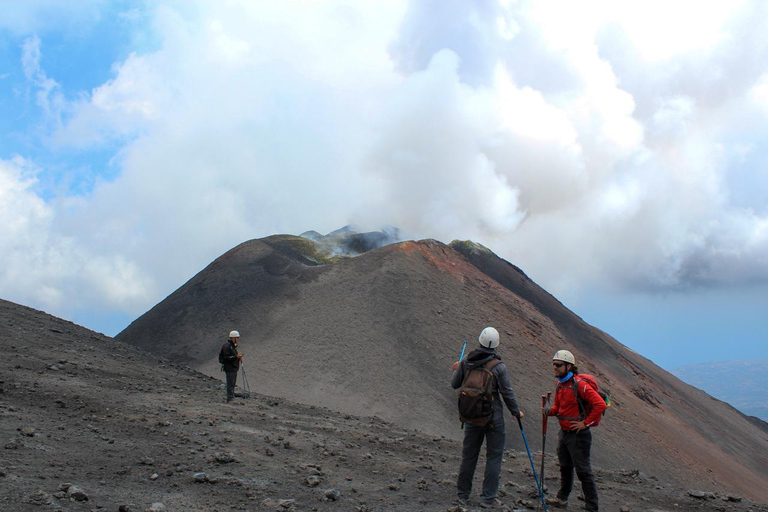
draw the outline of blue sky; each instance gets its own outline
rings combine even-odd
[[[742,287],[706,289],[649,294],[633,293],[585,293],[570,305],[583,319],[610,334],[623,343],[666,369],[713,361],[756,360],[764,358],[767,351],[768,330],[765,325],[765,313],[768,309],[768,292],[763,284]],[[714,388],[710,391],[717,394]]]
[[[327,232],[350,223],[367,230],[397,224],[410,238],[475,239],[517,265],[585,319],[666,368],[700,362],[768,358],[768,331],[762,318],[768,304],[768,134],[768,6],[759,1],[707,2],[537,1],[397,1],[171,2],[10,0],[0,20],[0,180],[0,295],[114,335],[226,250],[245,240],[275,233]]]

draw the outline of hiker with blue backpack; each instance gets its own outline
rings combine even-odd
[[[594,377],[586,374],[580,375],[573,354],[566,350],[560,350],[555,353],[552,361],[554,374],[558,381],[552,407],[543,407],[544,417],[557,416],[561,429],[558,442],[557,453],[560,466],[561,479],[560,488],[555,497],[547,500],[548,504],[565,508],[573,486],[573,476],[574,470],[582,485],[586,511],[598,512],[598,497],[596,483],[592,472],[590,456],[592,440],[591,428],[598,425],[607,406],[606,399],[600,395]]]
[[[495,508],[503,505],[497,497],[499,480],[505,443],[504,405],[518,420],[523,417],[516,400],[515,394],[511,386],[507,369],[495,349],[499,344],[499,333],[494,327],[485,327],[478,338],[480,346],[472,350],[464,360],[463,349],[459,360],[453,364],[452,388],[459,390],[458,395],[460,419],[464,433],[462,457],[457,483],[458,503],[465,506],[469,499],[472,487],[472,482],[480,451],[484,440],[486,444],[486,463],[480,502],[482,508]]]

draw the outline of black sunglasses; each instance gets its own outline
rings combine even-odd
[[[553,366],[557,367],[558,368],[562,367],[567,363],[557,363],[553,362]]]

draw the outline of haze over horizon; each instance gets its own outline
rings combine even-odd
[[[759,1],[711,2],[508,1],[268,2],[153,2],[85,0],[75,3],[10,0],[0,22],[0,210],[0,296],[114,335],[224,252],[244,241],[277,233],[328,232],[351,223],[365,230],[397,225],[408,238],[472,239],[516,265],[585,320],[666,369],[712,361],[768,359],[768,175],[766,137],[768,133],[768,4]]]

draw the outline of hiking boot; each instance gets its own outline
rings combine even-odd
[[[562,508],[566,508],[567,506],[567,500],[563,500],[560,498],[556,496],[557,497],[547,498],[545,500],[547,504]]]
[[[458,505],[462,507],[468,507],[469,505],[469,498],[457,497],[453,502],[453,504]]]
[[[489,501],[483,501],[480,503],[480,507],[483,508],[500,508],[504,506],[501,500],[497,499],[499,498],[494,498],[493,500]]]

